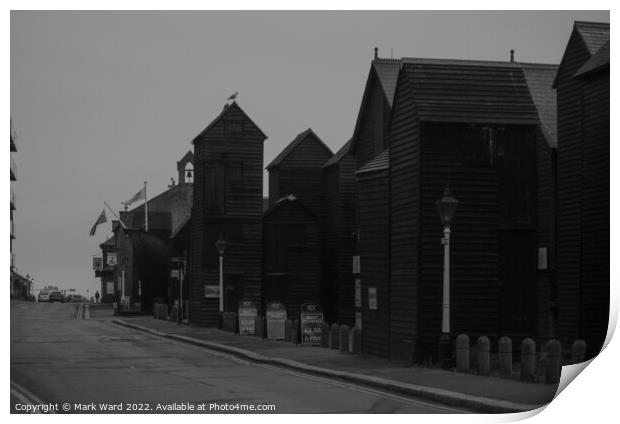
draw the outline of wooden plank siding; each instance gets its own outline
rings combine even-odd
[[[418,333],[418,313],[419,295],[418,290],[420,273],[419,260],[420,210],[419,200],[421,187],[420,176],[420,125],[409,83],[401,70],[395,95],[390,128],[390,161],[389,180],[390,202],[390,315],[390,358],[404,361],[408,355],[416,353],[407,351],[408,344],[413,344],[413,348],[417,351]]]
[[[328,321],[353,326],[355,322],[354,289],[354,281],[352,271],[353,239],[353,233],[356,229],[355,220],[355,192],[356,188],[355,169],[355,161],[353,157],[347,154],[334,165],[324,168],[326,202],[324,276],[328,289],[327,293],[330,300],[326,302],[326,317]]]
[[[263,307],[270,301],[280,301],[284,303],[287,309],[288,316],[292,319],[299,319],[300,306],[304,303],[309,302],[320,303],[321,286],[320,251],[321,234],[318,219],[296,200],[283,199],[267,211],[264,217],[264,270]]]
[[[266,137],[236,103],[231,103],[194,141],[194,188],[192,216],[191,282],[189,315],[191,323],[213,326],[218,324],[218,299],[204,297],[204,285],[217,285],[219,276],[217,257],[213,243],[222,233],[228,243],[224,258],[225,301],[227,310],[237,310],[234,300],[249,299],[260,305],[261,297],[262,267],[262,214],[263,143]],[[235,299],[226,298],[226,293],[234,293]]]
[[[389,279],[389,209],[388,168],[373,172],[357,173],[357,208],[359,223],[359,244],[362,303],[362,348],[364,352],[381,357],[389,357],[390,337],[390,301],[391,297]],[[369,300],[369,288],[376,290],[377,298],[377,309],[370,309]]]
[[[558,107],[558,131],[557,170],[558,174],[557,223],[558,295],[558,335],[564,344],[568,345],[580,336],[580,324],[581,320],[580,299],[582,228],[583,219],[582,214],[583,188],[581,183],[582,177],[583,138],[581,116],[583,108],[582,90],[583,82],[572,77],[590,56],[587,48],[578,33],[574,30],[570,39],[555,81]]]
[[[610,237],[609,233],[610,213],[610,131],[610,79],[608,70],[583,83],[583,115],[582,120],[583,142],[582,171],[582,229],[580,304],[581,318],[580,333],[589,346],[588,357],[594,357],[600,351],[606,336],[609,318],[610,282]]]

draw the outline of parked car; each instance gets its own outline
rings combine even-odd
[[[49,294],[50,294],[49,290],[41,290],[38,295],[38,302],[48,302],[50,301]]]
[[[77,294],[69,294],[71,295],[67,295],[65,299],[66,302],[78,303],[87,302],[87,300],[84,296]]]
[[[64,303],[65,301],[65,296],[59,291],[51,291],[49,294],[49,302],[52,303],[56,301],[58,301]]]

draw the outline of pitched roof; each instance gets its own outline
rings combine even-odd
[[[604,68],[609,68],[610,64],[610,41],[607,41],[589,60],[585,62],[575,75],[576,78],[584,76],[592,73]]]
[[[267,165],[266,169],[269,169],[273,167],[278,166],[303,142],[309,137],[313,136],[316,141],[331,155],[333,154],[331,150],[313,131],[310,127],[308,129],[300,133]]]
[[[398,76],[401,64],[401,60],[395,59],[386,59],[376,58],[371,62],[371,66],[364,91],[361,104],[358,113],[352,139],[352,144],[351,148],[354,148],[360,128],[363,114],[369,99],[371,86],[371,82],[376,78],[391,109],[395,95]]]
[[[521,124],[538,124],[537,111],[532,101],[524,75],[520,64],[508,62],[491,62],[456,60],[403,58],[403,71],[409,82],[418,113],[422,121],[450,122]]]
[[[270,207],[264,211],[263,216],[265,217],[272,214],[276,210],[284,205],[288,204],[292,204],[296,205],[306,212],[309,215],[314,218],[316,218],[316,215],[292,194],[288,194],[290,195],[283,197],[279,199]]]
[[[344,158],[349,152],[352,142],[352,138],[351,138],[322,166],[325,168],[338,164],[342,158]]]
[[[574,29],[577,30],[583,40],[591,55],[594,55],[603,45],[609,41],[610,37],[610,23],[574,21]]]
[[[356,173],[356,175],[378,171],[388,169],[390,164],[390,154],[388,148],[381,153],[377,156],[369,161],[360,168]]]
[[[102,249],[104,246],[109,247],[114,247],[115,245],[115,241],[114,236],[112,236],[110,237],[102,243],[99,245]]]
[[[381,84],[385,95],[390,107],[392,107],[401,61],[396,59],[384,59],[378,58],[373,60],[372,65]]]
[[[543,133],[545,136],[550,147],[557,148],[557,108],[556,93],[552,86],[558,67],[557,65],[520,64],[529,88],[530,94],[538,112]]]
[[[267,137],[262,131],[243,110],[237,103],[238,102],[234,101],[230,104],[226,104],[223,109],[217,117],[203,130],[192,140],[194,144],[202,137],[208,133],[219,121],[231,111],[236,109],[241,112],[244,116],[266,140]]]

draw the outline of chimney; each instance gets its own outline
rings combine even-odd
[[[513,63],[514,63],[514,51],[515,53],[514,49],[511,49],[510,52],[510,62]]]
[[[378,47],[375,47],[374,50],[374,58],[377,59],[378,57]]]

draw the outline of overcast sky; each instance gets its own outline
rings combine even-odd
[[[351,136],[375,45],[382,57],[426,57],[489,60],[509,60],[509,49],[516,49],[516,61],[559,63],[575,20],[609,22],[609,12],[536,12],[169,12],[11,12],[11,112],[17,134],[17,182],[12,184],[17,196],[15,254],[18,271],[35,277],[35,289],[50,283],[90,295],[100,286],[92,270],[92,255],[100,252],[98,245],[111,234],[111,223],[100,226],[93,238],[87,234],[107,200],[116,210],[148,180],[149,198],[165,190],[171,177],[176,178],[176,163],[191,147],[191,141],[220,111],[229,95],[239,90],[238,103],[267,135],[263,159],[268,163],[297,134],[310,126],[334,152]]]

